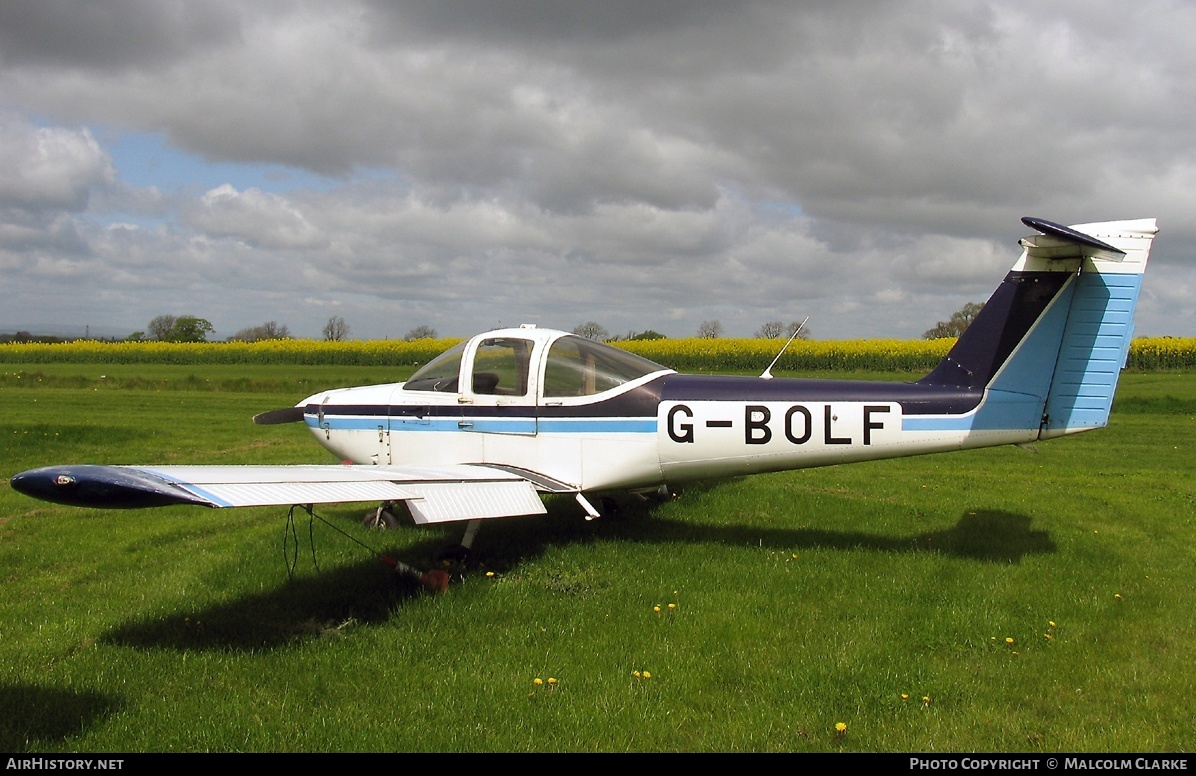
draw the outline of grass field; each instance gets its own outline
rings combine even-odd
[[[58,364],[12,367],[0,380],[0,580],[0,751],[1190,751],[1195,748],[1196,460],[1196,377],[1174,373],[1125,374],[1109,429],[1040,445],[1037,454],[1004,448],[769,475],[689,487],[667,504],[627,503],[620,518],[586,523],[572,501],[551,502],[549,515],[484,525],[473,564],[457,569],[448,593],[431,596],[397,580],[358,543],[425,567],[440,546],[459,540],[458,526],[368,533],[355,506],[320,511],[330,525],[296,518],[297,546],[289,544],[285,509],[103,512],[52,506],[17,495],[5,483],[14,472],[49,463],[228,463],[323,462],[327,456],[300,426],[252,427],[251,414],[290,404],[322,386],[402,378],[401,370],[360,367],[139,366]]]

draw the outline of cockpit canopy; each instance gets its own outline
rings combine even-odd
[[[569,334],[547,330],[521,328],[487,333],[461,343],[446,351],[418,370],[403,386],[403,390],[461,393],[461,379],[466,378],[469,394],[498,396],[557,399],[592,396],[617,389],[625,384],[652,374],[670,372],[667,367],[610,345]]]

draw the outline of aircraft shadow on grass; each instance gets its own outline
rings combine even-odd
[[[100,722],[120,709],[123,704],[120,700],[100,692],[47,687],[34,684],[0,683],[0,707],[6,711],[0,717],[0,751],[14,753],[44,750],[47,744],[65,740]]]
[[[550,503],[547,516],[490,522],[469,561],[447,566],[454,579],[491,570],[505,574],[538,557],[550,548],[602,541],[660,545],[716,545],[793,550],[825,549],[898,553],[928,553],[992,563],[1015,564],[1027,555],[1053,552],[1057,547],[1045,531],[1031,530],[1031,517],[997,510],[969,510],[949,529],[899,536],[819,529],[697,524],[653,515],[657,504],[634,505],[616,516],[582,524],[577,520],[567,499]],[[317,573],[305,570],[274,590],[203,608],[134,620],[112,630],[102,639],[109,643],[141,649],[238,650],[279,648],[308,638],[335,636],[350,626],[382,624],[409,600],[428,593],[415,582],[399,576],[374,559]],[[429,536],[394,553],[401,561],[422,567],[436,567],[435,554],[456,531],[455,527],[422,529],[404,526],[399,531],[422,530]],[[329,532],[316,538],[316,553],[332,548],[335,538]],[[371,544],[384,545],[387,533],[375,534]]]

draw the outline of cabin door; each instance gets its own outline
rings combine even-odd
[[[462,413],[459,425],[462,430],[478,433],[506,434],[521,436],[535,436],[538,430],[536,389],[537,378],[533,360],[536,345],[533,340],[507,336],[481,339],[472,354],[468,354],[465,365],[469,378],[460,388],[459,402]]]

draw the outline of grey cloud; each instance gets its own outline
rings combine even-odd
[[[361,337],[429,322],[445,333],[533,317],[567,326],[595,318],[613,331],[651,327],[684,336],[703,318],[722,317],[730,333],[749,334],[763,321],[814,312],[817,336],[916,335],[965,301],[983,297],[1014,258],[1022,214],[1073,222],[1158,215],[1164,228],[1154,255],[1170,290],[1193,284],[1196,147],[1191,136],[1195,55],[1186,38],[1196,11],[1183,3],[784,2],[553,2],[400,3],[118,4],[76,51],[83,25],[56,3],[7,5],[0,13],[0,102],[19,119],[0,125],[0,236],[15,253],[71,256],[90,251],[124,283],[158,262],[153,286],[159,313],[174,298],[203,300],[230,315],[258,313],[227,327],[309,316],[313,335],[330,308],[343,312]],[[162,133],[173,144],[209,160],[281,164],[330,176],[324,190],[275,193],[240,184],[208,193],[135,189],[114,177],[102,148],[79,125]],[[1176,298],[1146,278],[1139,330],[1148,334],[1175,321]],[[32,139],[40,132],[60,144],[41,164]],[[294,285],[295,299],[270,284],[280,272]],[[152,228],[103,229],[125,220],[152,223]],[[354,304],[370,311],[373,324],[353,319]]]
[[[74,218],[67,214],[59,213],[31,213],[21,210],[0,210],[0,250],[11,255],[24,254],[45,254],[67,257],[77,257],[90,254],[90,246]]]
[[[0,6],[0,64],[6,66],[73,67],[106,69],[155,67],[177,60],[197,48],[235,41],[239,25],[232,8],[216,0],[194,3],[183,0],[106,0],[102,3],[76,2],[69,0],[10,0]]]

